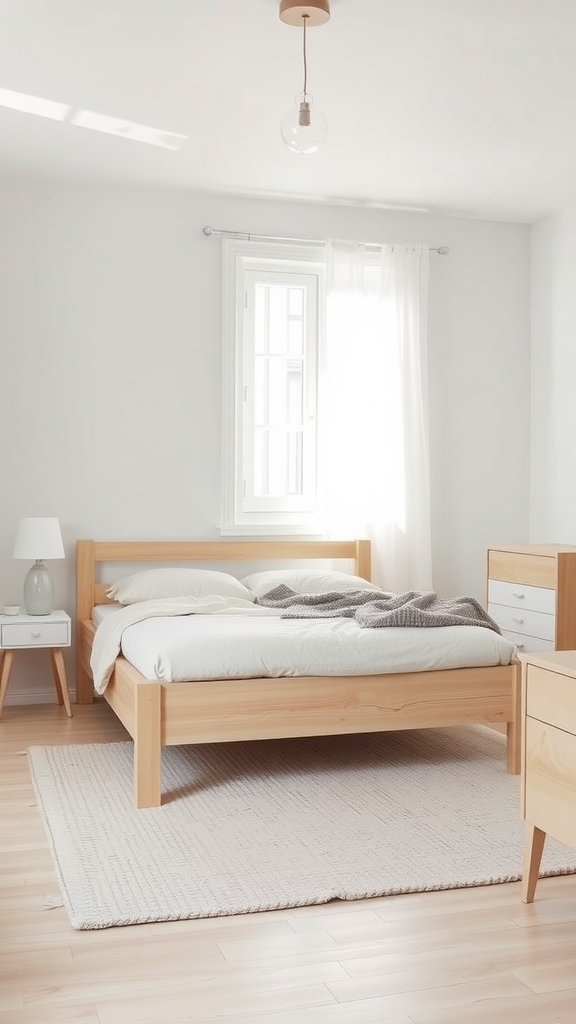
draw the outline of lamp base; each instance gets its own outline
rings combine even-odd
[[[53,585],[47,569],[42,560],[37,560],[29,570],[25,578],[23,595],[26,612],[30,615],[49,615],[53,609]]]

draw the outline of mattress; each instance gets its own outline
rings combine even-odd
[[[189,614],[166,617],[149,617],[126,627],[121,635],[121,653],[146,678],[170,682],[200,679],[275,677],[316,675],[345,676],[489,666],[509,664],[517,654],[515,645],[492,629],[474,626],[453,626],[430,628],[362,628],[351,618],[287,619],[275,614],[262,617],[238,614]],[[114,605],[94,609],[94,621],[100,622],[114,614]]]
[[[112,613],[122,607],[117,603],[110,603],[105,605],[98,605],[93,608],[92,618],[95,624],[98,625]]]

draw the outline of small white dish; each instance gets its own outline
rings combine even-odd
[[[3,605],[3,613],[6,615],[18,615],[20,611],[20,605]]]

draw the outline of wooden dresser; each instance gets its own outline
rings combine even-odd
[[[562,843],[576,848],[576,651],[562,651],[544,655],[535,654],[522,656],[522,763],[521,775],[522,813],[526,823],[526,840],[521,898],[528,903],[533,902],[546,835],[550,834]]]
[[[544,545],[490,546],[487,553],[487,605],[489,613],[499,625],[503,634],[516,644],[520,653],[576,649],[576,546]]]

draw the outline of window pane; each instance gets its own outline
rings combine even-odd
[[[289,290],[289,298],[288,305],[289,311],[288,334],[288,350],[291,355],[296,355],[303,354],[304,346],[304,310],[305,306],[304,299],[304,289],[291,287]]]
[[[259,495],[301,494],[303,489],[302,468],[302,438],[304,411],[304,383],[303,364],[301,360],[288,360],[277,357],[257,357],[255,361],[254,427],[255,431],[254,458],[255,485]]]
[[[291,319],[288,324],[288,350],[289,354],[295,356],[303,354],[304,341],[303,322],[300,320]]]
[[[235,473],[230,491],[235,522],[253,525],[303,525],[317,511],[316,466],[316,365],[318,346],[318,301],[319,273],[309,262],[271,261],[266,265],[263,256],[252,260],[248,255],[235,285],[236,317],[238,347],[235,374],[235,407],[226,418],[230,437],[237,428],[234,456]],[[239,247],[234,243],[232,254]]]
[[[288,290],[288,310],[289,316],[302,318],[304,307],[304,289],[301,287],[290,287]]]
[[[297,425],[301,427],[303,422],[304,406],[303,375],[303,365],[293,360],[288,361],[287,380],[287,422],[293,426]]]
[[[288,322],[287,309],[287,295],[288,289],[284,286],[273,285],[268,288],[269,298],[268,348],[270,352],[281,353],[286,352]]]
[[[269,463],[268,484],[269,488],[268,492],[269,496],[279,496],[286,492],[286,466],[285,433],[283,430],[271,430],[269,433]]]
[[[269,368],[268,372],[269,392],[268,421],[270,425],[284,425],[286,422],[287,403],[286,402],[287,395],[286,388],[286,360],[277,358],[275,359],[270,359],[268,363]]]
[[[302,494],[302,431],[286,431],[282,429],[271,429],[267,431],[257,431],[258,439],[255,445],[255,458],[261,458],[262,462],[255,477],[258,485],[257,496],[280,497],[285,494]]]
[[[290,431],[288,435],[288,467],[287,494],[302,494],[303,490],[302,468],[303,440],[303,436],[302,431]]]
[[[256,356],[254,362],[254,419],[256,425],[267,423],[268,397],[268,385],[267,374],[268,360],[260,356]]]

